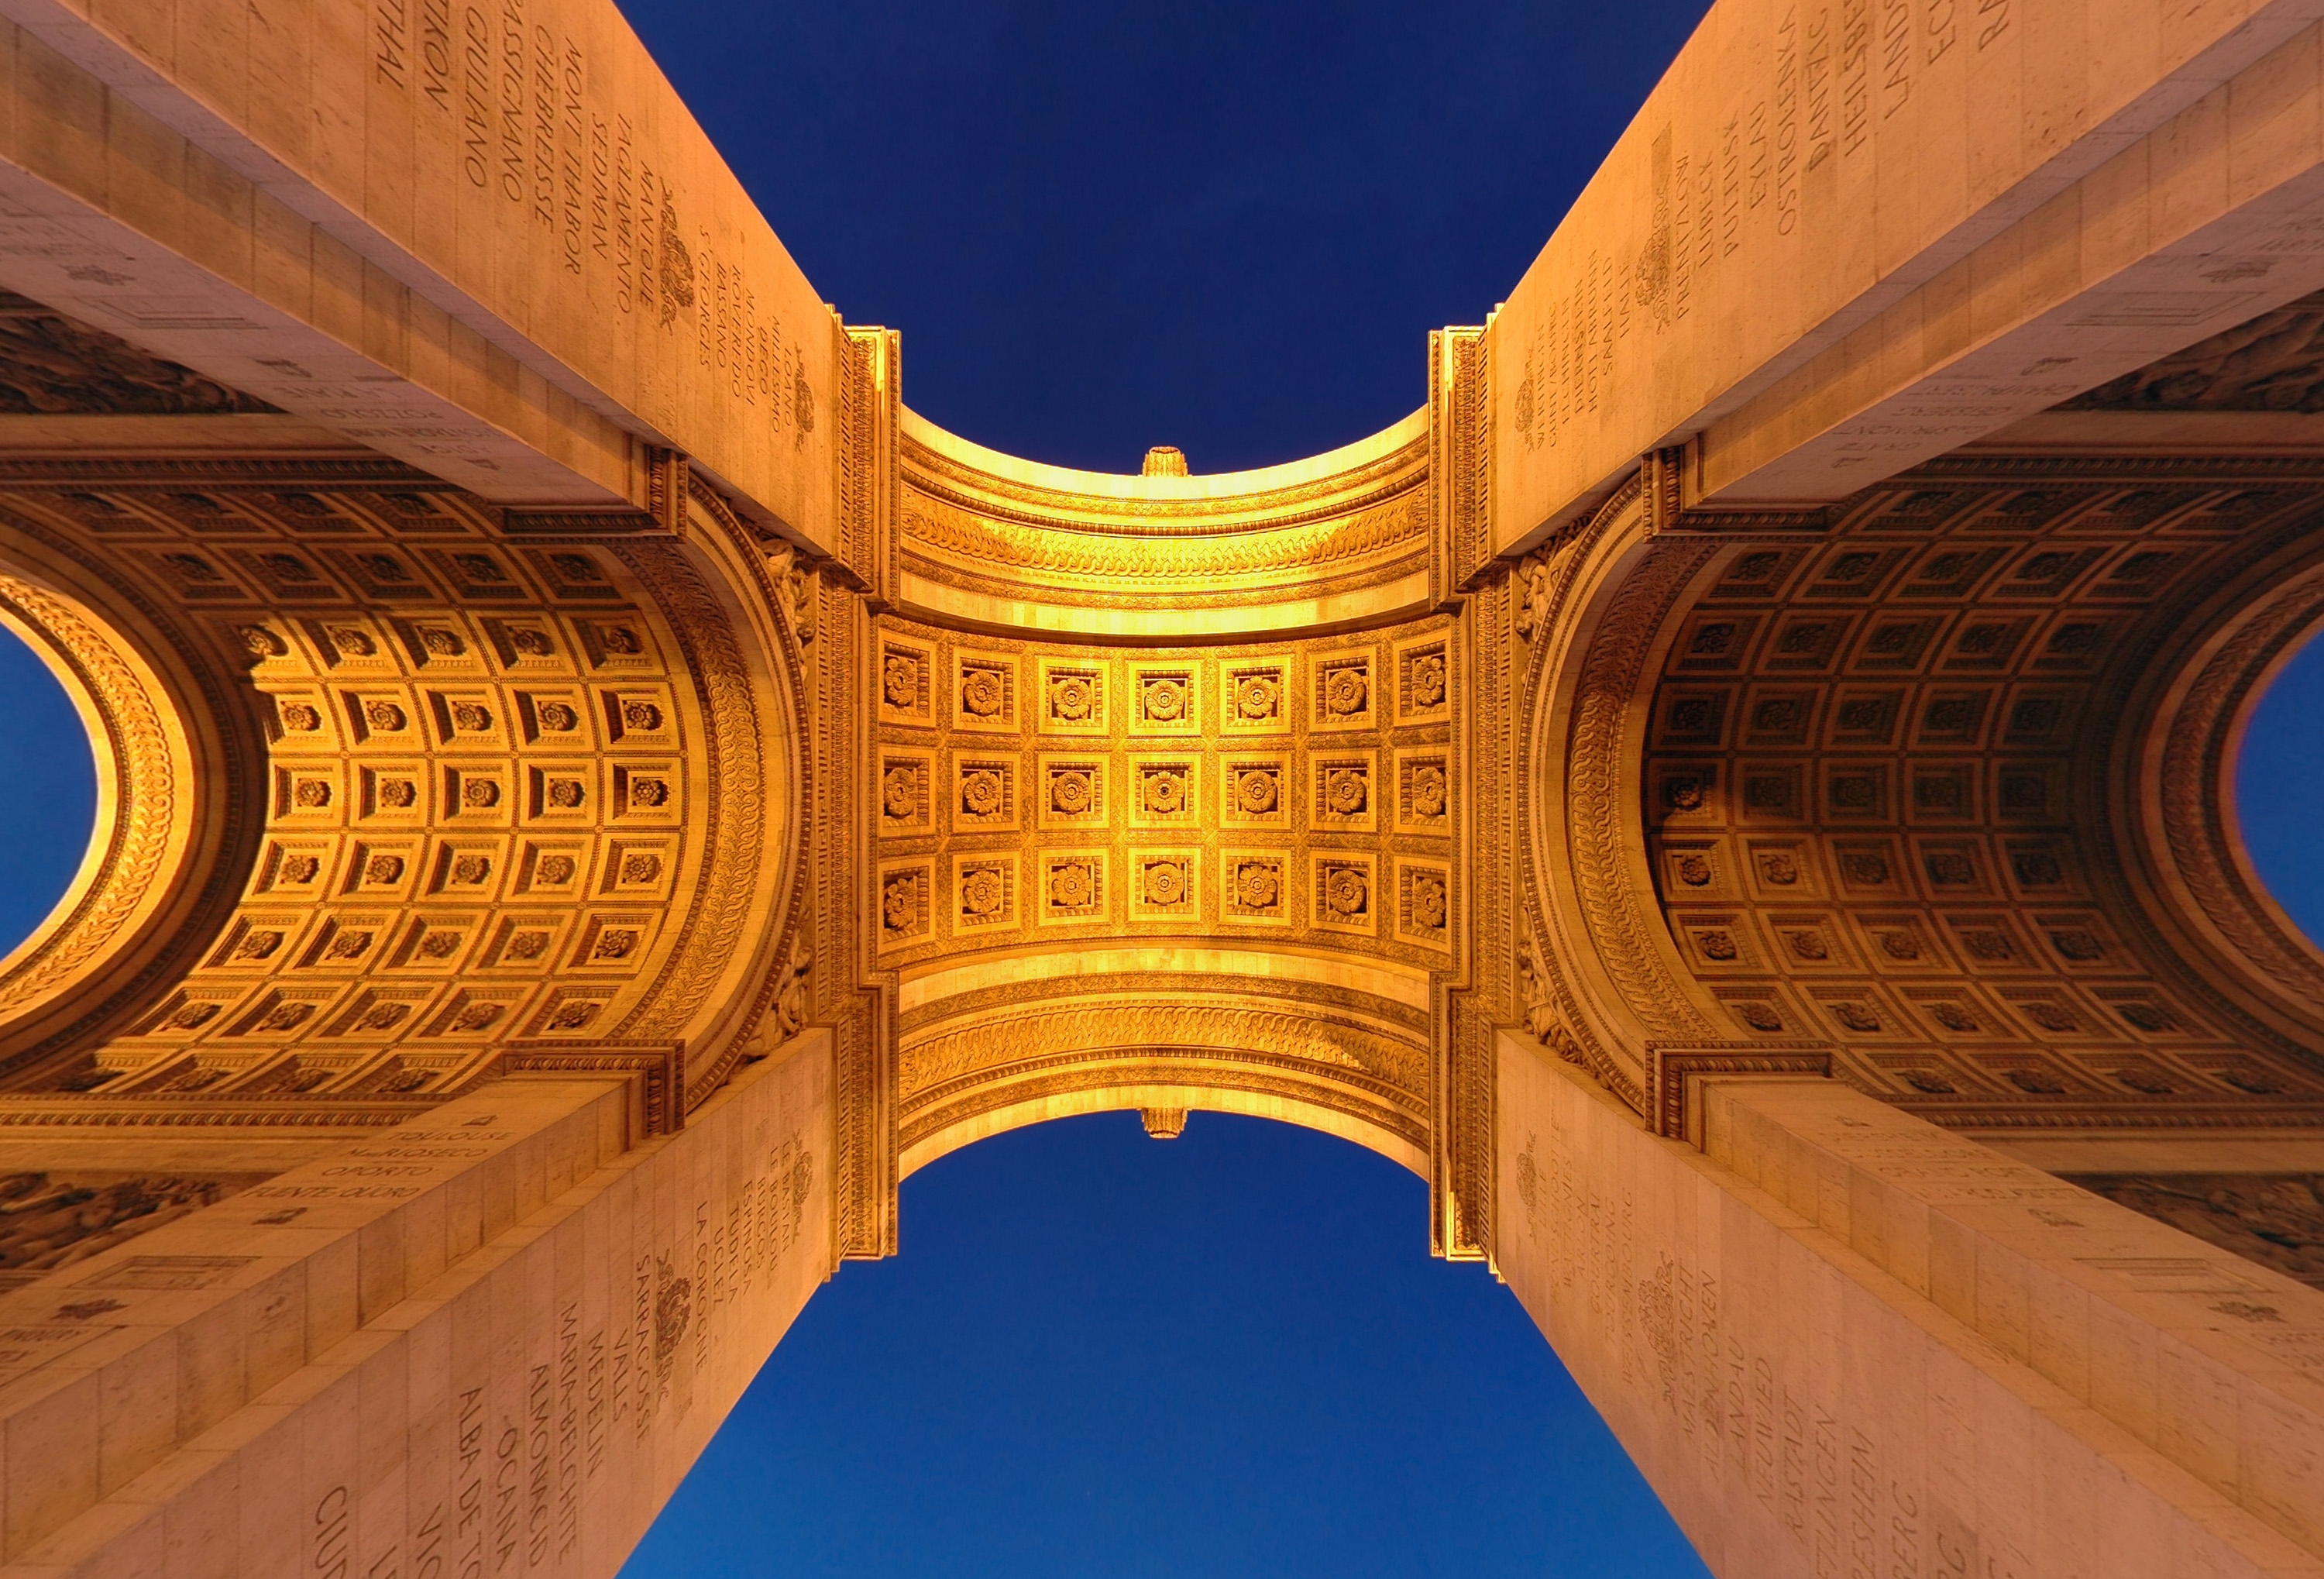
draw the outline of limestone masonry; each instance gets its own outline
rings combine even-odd
[[[902,337],[825,309],[609,4],[0,0],[0,618],[50,660],[88,725],[102,784],[90,855],[52,919],[0,965],[0,1573],[36,1576],[612,1575],[812,1290],[844,1260],[893,1253],[899,1177],[986,1134],[1077,1112],[1137,1108],[1159,1137],[1206,1109],[1302,1122],[1378,1150],[1429,1181],[1433,1246],[1504,1276],[1721,1577],[2324,1575],[2324,961],[2258,882],[2232,812],[2236,752],[2256,695],[2324,618],[2324,8],[2305,0],[1720,0],[1504,306],[1413,345],[1418,411],[1378,436],[1302,463],[1217,476],[1162,448],[1136,476],[1067,472],[980,449],[904,407]]]

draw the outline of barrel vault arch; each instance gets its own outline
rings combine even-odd
[[[894,1007],[896,1150],[899,1175],[995,1129],[1096,1107],[1213,1108],[1288,1118],[1358,1140],[1432,1177],[1439,1019],[1460,951],[1458,624],[1439,611],[1428,413],[1313,461],[1237,475],[1107,476],[1037,466],[981,449],[902,412],[894,601],[875,621],[872,963]]]

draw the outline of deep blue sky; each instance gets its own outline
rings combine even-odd
[[[1341,1140],[1257,1119],[1196,1112],[1181,1140],[1154,1142],[1130,1113],[1062,1121],[997,1136],[940,1160],[903,1184],[900,1257],[845,1267],[809,1304],[626,1569],[625,1577],[991,1575],[994,1579],[1204,1579],[1207,1576],[1565,1574],[1642,1579],[1705,1573],[1508,1292],[1481,1268],[1427,1257],[1425,1187],[1399,1167]]]
[[[0,625],[0,716],[9,719],[12,744],[0,754],[0,956],[8,953],[44,919],[72,878],[86,854],[93,821],[95,797],[94,765],[88,737],[75,707],[50,669],[14,633]]]
[[[2236,765],[2236,791],[2238,818],[2250,857],[2273,896],[2310,938],[2324,939],[2324,844],[2310,788],[2324,780],[2324,642],[2312,641],[2286,665],[2254,709]]]
[[[905,402],[939,424],[1010,454],[1093,469],[1134,472],[1149,444],[1177,443],[1200,472],[1299,458],[1377,431],[1424,403],[1426,330],[1481,319],[1509,291],[1705,8],[1701,0],[1443,0],[1296,5],[1246,0],[1126,4],[809,5],[775,0],[628,0],[624,11],[817,289],[850,319],[902,331]]]

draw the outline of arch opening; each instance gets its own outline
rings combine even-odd
[[[0,604],[0,708],[12,719],[12,748],[0,762],[0,970],[51,922],[74,891],[87,885],[97,855],[98,771],[89,717],[92,703],[39,633]]]
[[[2236,757],[2233,793],[2235,820],[2246,854],[2267,893],[2312,946],[2324,939],[2324,840],[2313,811],[2312,787],[2324,780],[2324,633],[2312,629],[2259,688],[2246,716]]]
[[[916,1572],[912,1554],[944,1551],[948,1573],[1010,1574],[1583,1571],[1626,1579],[1702,1574],[1701,1563],[1509,1291],[1485,1271],[1429,1256],[1425,1187],[1372,1156],[1283,1123],[1197,1112],[1179,1140],[1155,1145],[1127,1113],[1034,1125],[967,1150],[904,1184],[899,1254],[847,1267],[815,1294],[632,1558],[626,1575]]]

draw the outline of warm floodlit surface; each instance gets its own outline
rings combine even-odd
[[[0,753],[0,956],[13,949],[45,919],[77,873],[88,848],[94,817],[95,779],[89,742],[79,716],[53,674],[17,635],[0,625],[0,714],[11,721],[9,749]]]
[[[1346,1141],[1258,1119],[1195,1113],[1179,1140],[1151,1141],[1130,1113],[1062,1121],[995,1137],[940,1160],[903,1184],[900,1257],[845,1267],[809,1304],[626,1568],[625,1579],[978,1575],[1011,1579],[1227,1575],[1586,1575],[1592,1579],[1690,1579],[1705,1572],[1511,1295],[1481,1267],[1433,1261],[1425,1251],[1425,1187],[1403,1168]]]

